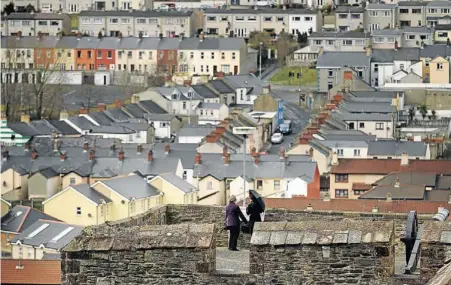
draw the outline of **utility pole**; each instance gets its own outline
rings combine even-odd
[[[260,41],[259,48],[259,79],[261,79],[262,67],[262,47],[263,43],[261,42]]]

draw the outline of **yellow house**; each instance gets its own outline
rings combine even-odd
[[[51,168],[47,168],[38,171],[31,175],[28,180],[29,180],[28,195],[28,199],[32,200],[33,199],[41,199],[43,200],[49,198],[55,194],[60,190],[60,176],[56,171]]]
[[[162,194],[163,198],[163,204],[198,204],[197,188],[184,180],[178,176],[172,173],[167,173],[165,174],[161,174],[151,179],[149,183],[154,187]]]
[[[132,175],[123,177],[97,182],[92,185],[93,189],[101,194],[111,200],[112,203],[107,215],[107,221],[113,221],[126,218],[144,213],[153,207],[162,204],[163,200],[157,189],[140,176],[136,175]]]
[[[439,84],[446,84],[450,83],[450,65],[449,61],[444,58],[440,56],[437,57],[430,61],[429,65],[430,79],[430,83]]]
[[[112,206],[112,201],[111,200],[95,190],[87,184],[81,184],[77,185],[72,185],[43,202],[44,212],[49,215],[53,216],[67,223],[85,226],[101,224],[108,220],[107,217]]]
[[[1,173],[1,193],[2,197],[8,200],[22,200],[27,198],[28,192],[28,172],[27,172],[19,167],[15,168],[10,168]]]
[[[199,181],[197,182],[199,190],[198,197],[198,204],[209,205],[225,205],[227,197],[230,195],[230,180],[227,184],[228,189],[226,191],[226,186],[223,180],[220,180],[211,175],[208,175],[204,177],[197,180]]]
[[[61,37],[55,47],[55,61],[56,69],[61,70],[76,70],[75,65],[76,66],[75,62],[76,52],[75,47],[77,47],[78,41],[78,37]]]
[[[450,40],[451,40],[451,25],[447,24],[443,25],[436,25],[435,28],[434,37],[434,41],[437,42],[445,43]]]
[[[11,208],[11,204],[7,201],[2,198],[0,198],[1,200],[1,217],[2,217],[7,213],[8,213]]]
[[[61,189],[65,189],[67,187],[71,185],[75,185],[85,183],[89,183],[89,177],[83,177],[77,173],[75,172],[70,172],[61,177]]]

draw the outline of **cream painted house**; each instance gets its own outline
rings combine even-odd
[[[60,189],[61,182],[60,181],[60,175],[55,171],[51,168],[47,168],[34,173],[28,179],[29,186],[28,189],[28,199],[33,200],[35,199],[40,200],[40,199],[44,200],[56,194]]]
[[[228,181],[226,179],[226,183],[229,188],[228,190],[229,190],[226,197],[229,197],[230,195],[234,195],[239,199],[237,200],[242,200],[244,196],[248,197],[248,194],[249,190],[254,189],[254,182],[252,178],[247,177],[245,181],[243,180],[243,176],[241,175],[232,180]],[[243,186],[245,190],[243,193]]]
[[[14,237],[11,241],[12,251],[12,259],[35,259],[39,260],[44,258],[44,254],[58,254],[60,249],[66,245],[74,238],[80,234],[84,227],[82,227],[51,220],[40,219],[33,223],[22,232]]]
[[[440,56],[438,56],[430,61],[429,65],[430,77],[430,83],[435,84],[449,84],[450,82],[450,62],[444,58]]]
[[[155,177],[149,181],[150,185],[156,188],[162,197],[163,204],[198,204],[198,192],[197,188],[184,180],[178,176],[172,173],[164,173],[166,174],[161,174]]]
[[[226,186],[223,180],[219,180],[213,176],[210,175],[205,177],[201,178],[194,179],[197,183],[199,190],[199,199],[198,203],[205,205],[226,205],[226,200],[230,196],[230,191],[228,188],[226,191]]]
[[[1,173],[1,193],[2,197],[6,198],[9,200],[18,200],[27,199],[28,193],[28,174],[29,173],[19,167],[17,168],[10,168]]]
[[[64,189],[71,185],[75,185],[85,183],[89,183],[89,177],[84,177],[79,174],[75,172],[70,172],[62,176],[61,177],[61,189]]]
[[[1,204],[0,208],[1,212],[1,217],[2,217],[7,213],[8,213],[11,208],[12,204],[7,201],[2,198],[0,198],[1,200]]]

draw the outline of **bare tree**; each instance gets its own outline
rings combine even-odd
[[[11,120],[17,120],[23,112],[28,114],[34,119],[48,118],[55,115],[62,106],[62,99],[60,95],[63,91],[63,84],[65,81],[65,76],[59,61],[56,55],[55,49],[46,47],[42,42],[44,39],[40,36],[36,47],[32,48],[23,47],[19,42],[23,39],[19,36],[6,38],[6,48],[2,48],[2,97],[3,101],[6,106],[6,115]]]
[[[297,48],[297,44],[293,39],[293,38],[290,34],[283,32],[281,32],[278,36],[276,43],[277,55],[279,64],[282,65],[286,62],[286,57]]]

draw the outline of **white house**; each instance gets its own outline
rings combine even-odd
[[[246,181],[243,180],[242,176],[238,176],[230,182],[229,186],[230,188],[230,195],[234,195],[239,199],[237,200],[242,200],[244,196],[243,187],[245,183],[245,189],[246,197],[248,196],[247,194],[249,190],[253,189],[254,180],[246,176]]]
[[[295,36],[299,33],[304,33],[304,32],[308,33],[310,29],[314,32],[318,31],[317,30],[317,14],[312,10],[310,13],[306,14],[293,14],[289,15],[288,29],[289,33]],[[305,10],[306,12],[309,10]]]
[[[148,123],[154,127],[154,134],[156,138],[170,138],[172,133],[175,132],[172,127],[178,128],[176,126],[172,126],[173,122],[174,119],[178,120],[175,116],[168,114],[145,114],[145,118],[147,119]]]
[[[301,178],[299,177],[298,177],[288,182],[287,186],[287,190],[284,198],[291,198],[294,196],[302,196],[307,197],[308,191],[307,192],[308,183]]]
[[[148,124],[146,129],[134,130],[128,127],[120,125],[112,125],[110,126],[93,126],[91,130],[90,135],[99,136],[103,138],[111,138],[120,139],[122,143],[134,143],[143,144],[152,143],[149,140],[149,134],[148,130],[152,127]]]
[[[202,125],[207,124],[217,125],[218,124],[223,120],[228,117],[229,113],[229,109],[228,108],[225,104],[215,103],[202,103],[197,106],[196,113],[198,116],[198,123]]]
[[[394,122],[394,114],[362,113],[347,113],[342,115],[343,121],[347,123],[349,129],[355,130],[359,130],[369,135],[374,135],[378,138],[393,138],[394,136],[393,122]]]
[[[207,125],[203,126],[197,125],[192,125],[194,126],[189,126],[182,128],[178,134],[178,143],[193,143],[198,144],[208,135],[214,130],[215,130],[215,127]]]

